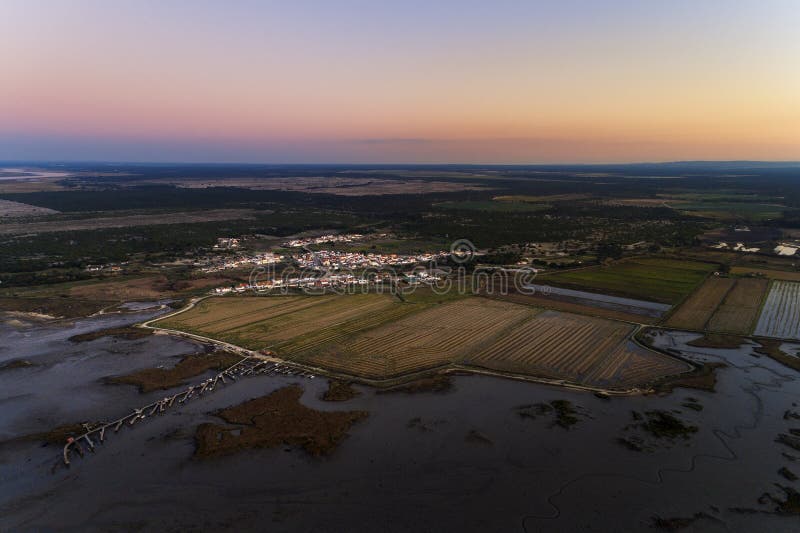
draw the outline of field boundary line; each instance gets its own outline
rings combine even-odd
[[[715,275],[714,272],[708,272],[701,281],[696,284],[695,287],[678,302],[674,304],[668,312],[664,314],[656,324],[661,325],[666,324],[670,319],[694,294],[700,290],[703,285],[707,282],[710,277]],[[718,262],[716,266],[719,266]]]
[[[734,281],[728,288],[723,296],[713,310],[709,315],[707,319],[703,325],[703,331],[710,331],[710,323],[721,307],[725,305],[725,301],[729,296],[734,289],[738,286],[738,279],[730,278]]]

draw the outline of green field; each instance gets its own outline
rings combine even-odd
[[[609,266],[595,267],[561,273],[547,274],[540,277],[538,281],[632,298],[672,304],[678,303],[696,287],[708,274],[716,269],[716,265],[700,262],[655,258],[643,258],[619,261]]]
[[[533,212],[548,210],[552,205],[541,203],[533,203],[522,201],[501,201],[487,200],[485,201],[454,201],[438,203],[436,206],[447,209],[486,211],[517,212]]]
[[[784,211],[791,210],[785,206],[774,204],[737,202],[731,202],[702,201],[698,202],[667,202],[674,209],[712,218],[729,219],[742,218],[755,221],[778,219],[782,216]]]

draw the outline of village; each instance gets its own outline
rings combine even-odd
[[[309,246],[309,245],[335,243],[349,243],[364,240],[365,236],[361,234],[351,233],[353,234],[327,234],[315,237],[289,240],[283,244],[283,246],[293,248]],[[369,236],[372,238],[379,238],[386,237],[388,234],[377,234]]]
[[[251,291],[265,293],[275,290],[283,290],[324,291],[328,290],[360,288],[367,291],[371,287],[395,287],[399,285],[407,286],[430,285],[442,280],[447,276],[447,272],[440,269],[420,267],[398,274],[390,272],[377,272],[356,274],[352,272],[334,274],[321,270],[311,275],[299,276],[276,276],[272,279],[260,280],[253,280],[248,283],[241,283],[229,286],[216,287],[210,292],[214,295],[221,295]]]

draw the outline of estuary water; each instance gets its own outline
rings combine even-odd
[[[74,334],[136,322],[156,314],[151,311],[98,317],[67,324],[0,325],[0,363],[23,358],[36,365],[0,371],[0,479],[0,530],[7,531],[184,531],[190,529],[296,531],[652,531],[656,519],[690,518],[686,531],[797,531],[800,518],[769,513],[774,507],[761,495],[783,496],[776,484],[800,488],[777,473],[783,467],[800,474],[799,452],[775,442],[776,436],[800,425],[800,420],[783,418],[786,411],[800,411],[797,373],[766,358],[753,357],[748,346],[739,350],[696,349],[685,344],[697,335],[665,331],[655,339],[658,344],[699,360],[726,362],[715,393],[679,389],[670,395],[605,399],[555,387],[482,376],[456,376],[450,392],[376,395],[369,387],[357,387],[361,396],[342,403],[319,400],[328,383],[324,380],[287,376],[245,378],[112,435],[95,452],[65,468],[61,461],[61,447],[12,439],[76,421],[113,419],[165,395],[164,391],[141,395],[134,387],[104,384],[103,378],[143,368],[173,365],[182,355],[204,351],[200,344],[160,335],[130,341],[105,338],[78,344],[66,340]],[[218,421],[211,412],[270,392],[293,382],[305,387],[302,403],[319,410],[367,410],[371,416],[350,428],[349,435],[329,457],[315,458],[292,446],[247,451],[228,457],[194,460],[194,430],[201,422]],[[632,412],[668,411],[699,430],[687,439],[656,439],[632,427]],[[554,424],[553,413],[533,416],[530,405],[566,399],[576,407],[578,422],[567,430]],[[638,452],[620,444],[618,438],[640,435],[647,449]]]

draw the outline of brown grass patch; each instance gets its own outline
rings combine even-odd
[[[89,316],[117,303],[113,301],[103,300],[93,300],[89,301],[70,298],[54,297],[33,298],[21,297],[0,297],[0,311],[31,313],[67,318],[75,318]]]
[[[783,343],[783,341],[772,339],[759,338],[755,340],[761,345],[753,350],[759,354],[767,356],[790,368],[800,371],[800,359],[785,353],[780,348]]]
[[[665,377],[656,382],[654,386],[655,390],[660,393],[667,393],[672,392],[676,388],[686,388],[714,392],[717,383],[716,370],[728,366],[723,363],[703,363],[700,367],[689,373]]]
[[[140,392],[145,393],[157,390],[164,390],[187,384],[188,379],[199,375],[209,370],[223,370],[240,361],[242,356],[225,352],[220,352],[209,355],[190,355],[185,357],[173,367],[168,369],[152,368],[142,370],[123,376],[107,378],[108,383],[126,384],[138,386]]]
[[[32,442],[41,443],[49,445],[61,445],[65,443],[69,437],[76,437],[86,432],[85,424],[79,423],[61,425],[44,432],[33,433],[24,435],[0,442],[0,444],[16,442]],[[90,426],[95,424],[86,424]]]
[[[118,328],[110,328],[72,336],[67,340],[74,342],[85,342],[95,340],[107,336],[111,336],[115,338],[127,340],[134,340],[150,336],[153,332],[153,330],[141,328],[129,327],[120,327]]]
[[[377,390],[375,394],[384,394],[401,393],[405,394],[428,393],[440,393],[447,392],[452,389],[452,381],[449,376],[443,375],[436,375],[415,380],[409,383],[397,386]]]
[[[8,371],[13,370],[33,367],[38,366],[37,364],[25,359],[18,359],[9,361],[0,365],[0,371]]]
[[[350,400],[360,395],[360,392],[354,389],[351,382],[346,382],[330,379],[328,385],[328,389],[322,396],[322,400],[334,402]]]
[[[148,276],[142,277],[86,283],[73,286],[68,291],[69,297],[90,300],[115,300],[121,302],[139,300],[157,300],[166,296],[168,280],[163,276]]]
[[[366,411],[332,412],[314,410],[299,403],[304,390],[296,384],[280,389],[266,396],[250,400],[235,406],[214,413],[229,425],[208,423],[198,426],[195,437],[196,445],[195,457],[201,458],[226,455],[247,449],[268,448],[284,445],[299,446],[313,456],[326,455],[333,451],[344,438],[352,425],[368,416]]]
[[[743,345],[746,340],[738,336],[708,333],[702,337],[691,341],[687,343],[689,346],[700,347],[722,349],[736,349]]]

